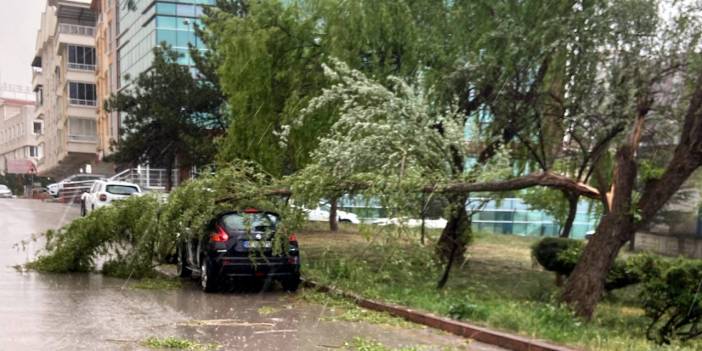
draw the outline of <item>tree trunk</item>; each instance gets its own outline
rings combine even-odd
[[[571,306],[578,315],[587,319],[591,318],[595,308],[603,294],[606,277],[612,266],[621,248],[631,236],[632,223],[627,215],[619,215],[611,212],[602,219],[598,227],[596,233],[589,241],[582,254],[574,270],[567,281],[562,294],[562,300]]]
[[[449,262],[454,255],[458,256],[462,256],[465,252],[469,237],[470,223],[468,214],[466,208],[467,195],[450,196],[451,205],[453,208],[450,214],[445,227],[442,232],[437,245],[436,251],[437,255],[442,262]]]
[[[560,235],[561,238],[569,238],[575,218],[577,214],[577,210],[579,199],[579,195],[569,192],[564,192],[565,197],[568,201],[569,209],[568,215],[563,225]]]
[[[443,289],[448,281],[451,269],[455,260],[457,252],[460,246],[454,243],[449,254],[448,260],[441,278],[438,283],[437,286],[438,289]]]
[[[637,172],[637,166],[635,156],[643,126],[644,118],[643,114],[637,121],[631,134],[629,142],[618,149],[616,155],[616,164],[613,176],[610,211],[601,219],[594,236],[590,239],[581,256],[574,270],[566,283],[561,296],[562,300],[573,308],[576,314],[586,319],[591,319],[595,308],[603,295],[605,279],[621,248],[630,238],[634,230],[634,220],[632,212],[632,195]]]
[[[337,202],[337,198],[333,198],[331,201],[330,206],[329,217],[330,231],[333,232],[338,232],[339,227],[338,225]]]
[[[165,187],[166,192],[170,193],[172,189],[173,185],[173,175],[174,161],[170,158],[166,165],[166,182]]]

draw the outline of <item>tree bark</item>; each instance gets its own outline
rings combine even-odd
[[[575,218],[577,214],[577,210],[579,199],[579,195],[568,192],[563,192],[568,201],[569,209],[568,215],[564,223],[563,222],[563,227],[560,234],[560,237],[565,238],[569,238]]]
[[[601,220],[594,235],[587,244],[574,270],[567,281],[561,296],[562,300],[573,308],[576,314],[586,319],[591,319],[597,304],[603,295],[606,276],[611,268],[622,246],[630,239],[634,231],[634,217],[632,211],[632,198],[637,172],[637,166],[635,158],[644,123],[647,109],[638,114],[628,141],[618,149],[615,158],[616,162],[611,189],[611,199],[610,210]]]
[[[603,294],[606,277],[612,266],[621,248],[631,236],[631,220],[625,216],[611,212],[602,219],[598,227],[596,233],[589,241],[577,265],[567,281],[562,294],[562,300],[571,306],[578,315],[587,319],[591,318],[595,308]]]
[[[449,262],[452,257],[462,256],[465,252],[468,241],[468,236],[470,228],[470,219],[466,210],[467,195],[457,195],[450,197],[452,209],[449,216],[447,223],[442,232],[436,247],[436,254],[442,262]]]
[[[166,192],[170,193],[172,189],[173,185],[173,174],[174,162],[171,157],[169,159],[166,166],[166,183],[165,187]]]
[[[338,206],[337,202],[337,198],[333,198],[331,201],[330,206],[329,217],[330,231],[333,232],[338,232],[339,227],[338,224],[338,215],[337,210]]]

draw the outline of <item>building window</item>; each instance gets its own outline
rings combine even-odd
[[[74,82],[69,82],[69,91],[70,103],[71,105],[86,106],[96,106],[96,89],[95,84]]]
[[[38,106],[42,106],[43,104],[43,88],[40,84],[35,90],[35,95],[36,105]]]
[[[92,119],[69,117],[69,140],[74,141],[97,141],[97,134],[96,121]]]
[[[89,47],[69,45],[68,48],[68,66],[70,69],[90,71],[94,71],[96,64],[96,59],[95,48]]]
[[[36,146],[29,146],[29,157],[33,157],[38,158],[40,157],[39,152],[39,148]]]
[[[42,135],[43,133],[43,122],[41,121],[34,121],[33,124],[33,131],[34,135]]]

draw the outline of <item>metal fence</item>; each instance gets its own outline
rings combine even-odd
[[[63,23],[58,24],[58,32],[61,33],[76,35],[93,36],[95,35],[95,27]]]
[[[139,185],[142,189],[147,190],[163,191],[166,189],[167,181],[167,170],[160,168],[140,167],[138,168],[132,168],[123,171],[110,178],[110,180],[123,181],[133,183]],[[177,174],[177,170],[173,170],[172,175],[172,184],[178,184]]]
[[[59,200],[64,203],[80,203],[82,194],[90,191],[94,183],[94,179],[89,181],[65,182],[59,190]]]

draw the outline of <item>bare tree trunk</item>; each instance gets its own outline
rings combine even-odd
[[[444,262],[449,262],[453,255],[462,256],[465,252],[469,240],[468,236],[470,228],[470,223],[468,214],[466,210],[466,202],[469,195],[458,195],[449,197],[454,210],[450,211],[450,215],[438,241],[436,251],[438,257]]]
[[[171,192],[173,185],[173,173],[174,161],[170,157],[166,165],[166,192]]]
[[[612,266],[621,248],[631,236],[631,222],[627,215],[616,214],[611,212],[602,219],[598,226],[596,234],[591,238],[574,270],[567,281],[562,294],[562,299],[572,307],[578,315],[588,319],[592,317],[595,308],[603,294],[606,277]]]
[[[456,254],[460,246],[456,243],[454,243],[449,254],[448,261],[446,264],[443,274],[437,285],[437,289],[443,289],[448,281],[451,269],[457,255]]]
[[[560,237],[565,238],[569,238],[575,218],[577,214],[577,210],[579,199],[579,195],[569,192],[564,192],[564,196],[565,195],[568,201],[569,209],[568,215],[564,223],[563,222],[563,227],[560,234]]]
[[[613,176],[610,211],[602,218],[596,230],[596,234],[591,238],[584,250],[574,270],[567,281],[561,296],[562,300],[570,306],[580,316],[587,319],[591,319],[597,304],[603,296],[605,279],[621,248],[629,239],[634,230],[634,220],[632,212],[632,195],[637,172],[635,157],[643,126],[645,114],[641,114],[635,124],[627,144],[621,146],[616,152],[616,164]]]
[[[337,210],[338,206],[337,202],[337,198],[333,198],[331,201],[330,206],[329,217],[330,231],[333,232],[338,232],[339,227],[338,224],[338,215]]]

